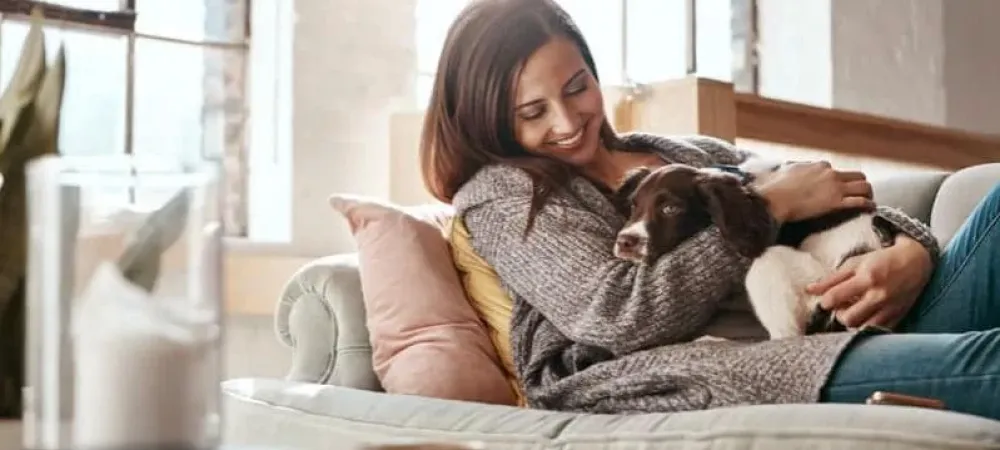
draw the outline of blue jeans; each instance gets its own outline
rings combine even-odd
[[[842,355],[821,394],[822,402],[851,403],[863,402],[873,391],[882,390],[944,400],[947,409],[1000,420],[1000,183],[979,204],[943,252],[941,260],[920,299],[902,322],[897,334],[873,335],[859,338]]]

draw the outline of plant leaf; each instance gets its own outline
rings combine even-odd
[[[59,111],[61,107],[63,82],[66,67],[57,65],[57,69],[50,74],[45,65],[45,45],[40,14],[37,9],[33,14],[30,30],[24,44],[14,76],[7,88],[0,97],[0,172],[5,180],[0,190],[0,277],[0,315],[10,302],[23,301],[11,295],[26,274],[27,216],[25,166],[33,157],[45,153],[57,153]],[[36,97],[44,85],[46,94],[44,98]]]
[[[164,252],[178,240],[184,229],[187,221],[189,198],[188,191],[182,190],[160,208],[149,215],[143,224],[130,239],[127,247],[118,261],[118,266],[126,279],[150,293],[153,289],[159,275],[161,257]]]
[[[46,71],[45,59],[46,55],[43,27],[43,21],[40,10],[36,8],[33,12],[31,18],[31,26],[23,44],[16,68],[7,88],[0,96],[0,155],[0,170],[6,176],[11,166],[18,164],[10,160],[14,155],[10,155],[10,143],[14,136],[14,131],[19,128],[19,122],[24,120],[25,110],[32,102],[41,84]]]

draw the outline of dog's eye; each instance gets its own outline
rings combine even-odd
[[[681,208],[671,205],[667,205],[662,208],[661,212],[665,215],[673,215],[677,214],[681,212]]]

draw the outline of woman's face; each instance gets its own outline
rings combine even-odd
[[[552,157],[577,166],[585,166],[593,160],[600,146],[599,132],[605,119],[602,95],[597,82],[574,43],[566,38],[555,38],[537,50],[525,63],[516,83],[514,132],[518,143],[529,152]]]

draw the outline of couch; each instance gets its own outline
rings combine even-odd
[[[745,406],[693,412],[621,416],[562,413],[383,393],[373,370],[356,254],[341,254],[318,259],[301,268],[290,281],[277,304],[275,323],[277,337],[292,351],[292,363],[285,379],[231,379],[223,383],[228,444],[272,445],[278,448],[347,448],[357,443],[415,441],[482,442],[487,448],[578,449],[635,448],[654,449],[781,449],[802,448],[833,449],[1000,449],[1000,423],[953,412],[906,407],[830,404]],[[973,167],[954,172],[914,172],[873,181],[877,202],[894,205],[930,224],[942,245],[946,244],[981,197],[1000,180],[1000,163]]]

